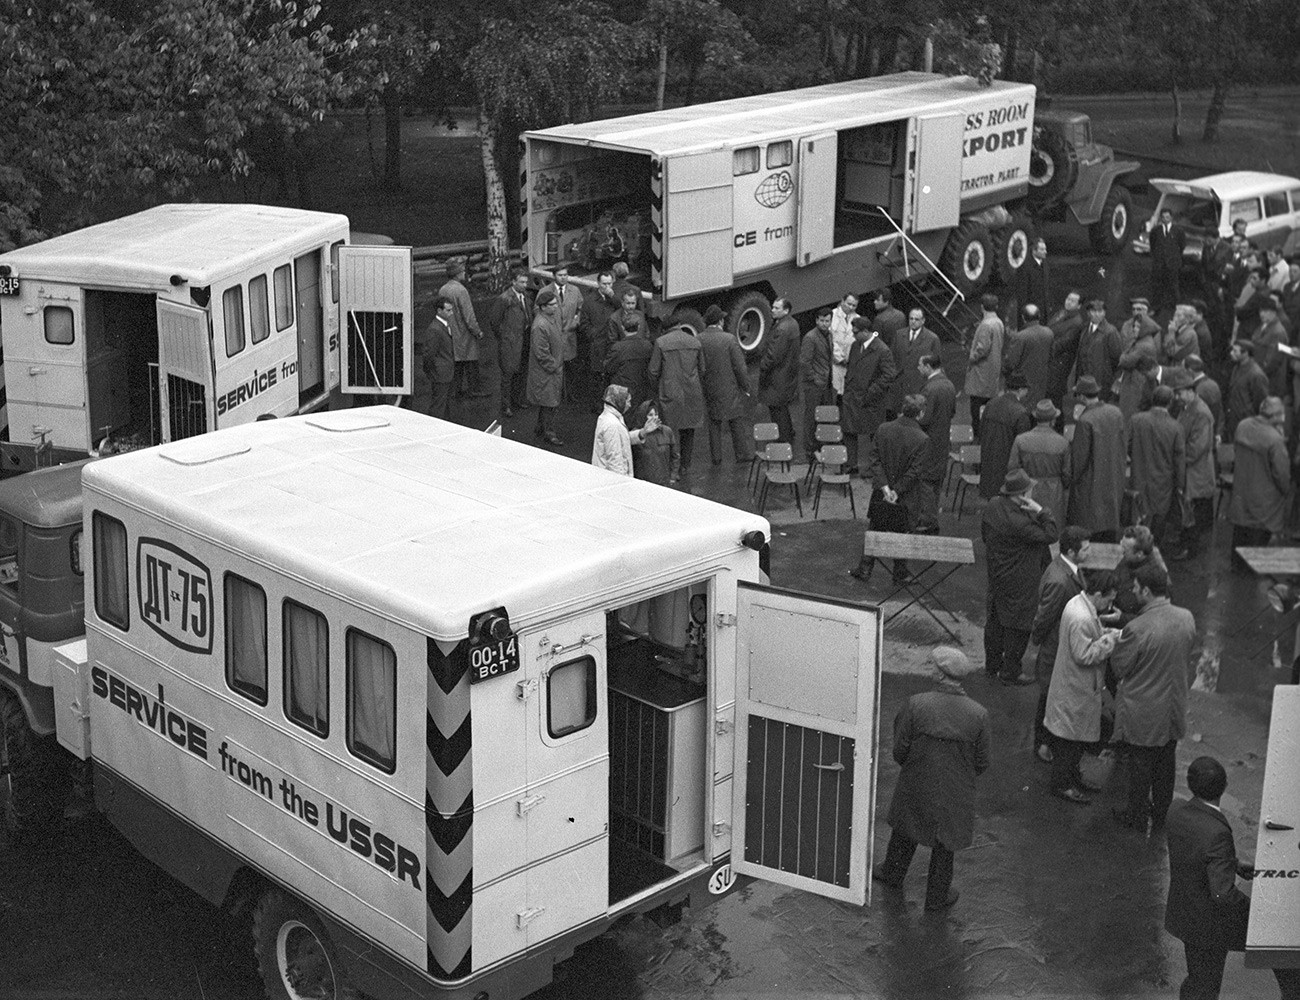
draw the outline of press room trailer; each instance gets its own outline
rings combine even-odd
[[[523,996],[549,981],[552,965],[624,914],[709,902],[750,874],[860,904],[867,900],[874,794],[881,634],[878,609],[822,601],[760,585],[759,551],[769,525],[760,517],[396,408],[371,407],[250,424],[88,464],[83,474],[86,546],[86,639],[59,648],[53,678],[59,742],[94,765],[96,802],[141,852],[214,903],[251,902],[262,972],[273,996],[352,985],[378,997]]]
[[[964,293],[977,289],[992,273],[996,248],[989,232],[998,231],[1003,242],[1017,231],[1006,205],[1022,199],[1029,187],[1035,103],[1034,86],[999,81],[981,88],[972,78],[903,73],[527,132],[523,136],[522,223],[524,251],[535,273],[547,275],[588,225],[604,217],[619,229],[632,270],[656,312],[665,316],[676,304],[724,300],[730,307],[729,322],[747,349],[757,348],[770,320],[768,304],[775,294],[791,296],[799,310],[838,300],[845,292],[876,288],[941,267]],[[1024,253],[1026,223],[1020,225],[1019,250]]]
[[[349,246],[349,220],[343,215],[247,204],[169,204],[0,254],[0,328],[7,407],[0,407],[0,471],[11,473],[86,455],[107,436],[125,445],[154,444],[254,420],[265,413],[280,416],[325,407],[334,391],[408,394],[412,312],[410,249],[401,247]],[[36,457],[41,446],[52,446],[52,454]]]

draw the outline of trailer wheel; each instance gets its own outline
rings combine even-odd
[[[258,966],[269,1000],[356,1000],[358,994],[346,982],[338,954],[320,921],[310,909],[278,889],[268,889],[260,898],[253,913],[252,927]]]
[[[992,238],[985,224],[968,220],[960,225],[949,237],[939,262],[942,271],[967,298],[977,293],[990,281],[994,267],[994,259]]]
[[[731,304],[727,322],[727,329],[737,336],[743,350],[748,353],[758,351],[762,346],[773,321],[770,302],[764,294],[758,291],[752,290],[738,295]]]
[[[998,278],[1004,284],[1010,284],[1014,282],[1023,266],[1029,258],[1034,240],[1032,224],[1029,218],[1023,215],[1018,214],[1013,216],[1011,222],[993,233],[993,242]]]
[[[1114,184],[1107,195],[1100,218],[1089,227],[1089,235],[1094,250],[1101,255],[1111,256],[1121,251],[1125,243],[1132,216],[1131,196],[1125,188]]]
[[[1035,127],[1030,157],[1028,198],[1032,206],[1043,207],[1056,203],[1074,188],[1078,175],[1078,152],[1066,139],[1062,133],[1049,127]]]
[[[61,819],[69,782],[68,761],[53,738],[37,736],[29,727],[21,704],[11,692],[0,688],[0,804],[3,808],[3,824],[8,837],[15,842],[34,842],[49,833]]]

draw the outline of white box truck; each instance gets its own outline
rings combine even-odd
[[[83,472],[86,637],[57,648],[50,672],[58,743],[93,766],[95,802],[143,854],[212,902],[251,910],[259,965],[271,997],[344,996],[353,987],[377,998],[524,996],[550,980],[552,966],[624,914],[705,905],[753,875],[862,905],[868,898],[876,769],[881,628],[878,608],[826,601],[761,585],[760,554],[770,527],[761,517],[397,408],[366,407],[253,423],[88,463]]]
[[[0,408],[0,469],[7,474],[86,455],[107,437],[120,445],[155,444],[253,420],[264,414],[282,416],[323,407],[337,391],[409,395],[412,340],[412,285],[409,247],[349,246],[349,220],[343,215],[247,204],[168,204],[0,254],[0,331],[7,408]]]

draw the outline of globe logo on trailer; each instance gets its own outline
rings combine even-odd
[[[775,209],[784,203],[791,196],[793,189],[793,180],[789,171],[783,170],[772,173],[758,185],[754,195],[757,202],[766,208]]]

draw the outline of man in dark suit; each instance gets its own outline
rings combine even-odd
[[[1108,396],[1123,349],[1122,338],[1117,328],[1107,320],[1104,301],[1094,298],[1087,306],[1088,319],[1081,332],[1077,356],[1076,381],[1091,376],[1096,382],[1104,395]]]
[[[1032,305],[1037,307],[1039,315],[1047,315],[1050,305],[1049,274],[1047,260],[1047,245],[1045,239],[1039,238],[1034,243],[1030,257],[1025,262],[1019,272],[1017,292],[1017,301],[1022,311],[1025,306]]]
[[[1041,399],[1048,398],[1048,385],[1051,372],[1051,356],[1054,339],[1053,331],[1040,323],[1042,313],[1036,305],[1030,304],[1022,308],[1022,328],[1007,336],[1003,351],[1002,368],[1004,379],[1016,374],[1023,376],[1028,388],[1027,401],[1031,408]]]
[[[415,349],[416,353],[415,384],[410,407],[444,420],[450,420],[450,403],[452,384],[455,378],[455,362],[452,324],[456,304],[448,297],[439,295],[435,301],[435,317],[425,329],[416,335]]]
[[[1227,784],[1226,771],[1216,759],[1202,755],[1188,766],[1187,781],[1194,798],[1176,803],[1168,812],[1167,827],[1169,882],[1165,922],[1166,931],[1184,943],[1187,973],[1179,992],[1180,1000],[1218,1000],[1228,951],[1244,951],[1251,899],[1236,886],[1236,877],[1251,878],[1252,865],[1238,861],[1232,829],[1219,804]],[[1300,996],[1300,969],[1273,969],[1283,998]]]
[[[869,510],[871,530],[902,533],[910,531],[918,516],[924,488],[921,481],[929,439],[918,423],[926,401],[919,394],[903,398],[901,416],[879,426],[868,450],[866,476],[873,485]],[[874,559],[864,555],[858,566],[848,572],[865,583],[874,565]],[[894,583],[902,582],[908,575],[905,560],[895,560]]]
[[[1040,692],[1035,733],[1036,754],[1045,762],[1052,762],[1052,742],[1044,725],[1049,687],[1058,649],[1060,624],[1066,603],[1084,590],[1080,566],[1090,547],[1088,530],[1077,526],[1067,526],[1061,530],[1059,551],[1044,571],[1039,583],[1038,603],[1030,633],[1030,640],[1038,645],[1035,675],[1040,685]]]
[[[920,392],[926,403],[919,424],[927,433],[929,441],[922,477],[922,509],[915,530],[926,533],[938,533],[938,500],[951,449],[951,425],[956,403],[955,386],[943,371],[941,357],[937,354],[922,356],[919,362],[919,372],[926,378]]]
[[[1158,222],[1149,233],[1151,261],[1151,289],[1154,313],[1160,314],[1167,308],[1171,310],[1180,300],[1180,273],[1186,239],[1184,230],[1173,223],[1172,213],[1168,208],[1161,210]]]
[[[913,306],[909,311],[906,326],[896,332],[890,344],[898,374],[890,391],[890,400],[886,409],[886,417],[892,419],[894,414],[901,411],[901,401],[906,396],[920,393],[925,379],[919,372],[918,366],[921,356],[940,354],[940,343],[937,335],[924,326],[924,310]]]
[[[488,309],[487,326],[496,351],[500,372],[500,411],[503,419],[513,417],[513,407],[518,404],[522,388],[517,376],[523,366],[524,348],[532,322],[532,307],[527,297],[528,273],[518,269],[512,276],[512,284],[491,302]]]

